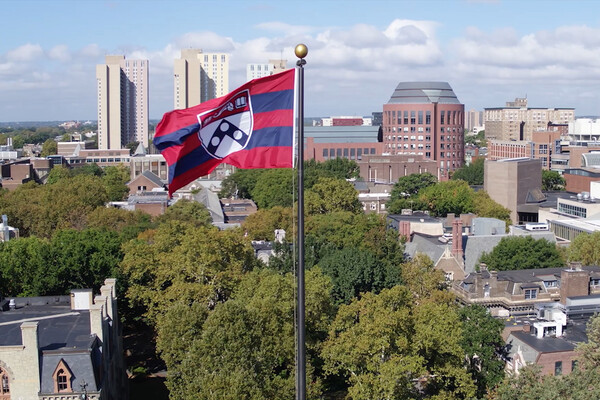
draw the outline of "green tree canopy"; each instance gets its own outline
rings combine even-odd
[[[40,155],[44,157],[57,154],[57,142],[53,139],[48,139],[43,143],[42,148]]]
[[[560,173],[556,171],[546,170],[542,170],[542,190],[547,191],[564,191],[566,182]]]
[[[474,212],[478,217],[494,218],[505,221],[507,229],[512,223],[510,210],[504,207],[493,200],[486,191],[480,190],[474,193]]]
[[[431,302],[415,303],[410,291],[402,285],[380,291],[378,295],[367,293],[360,299],[341,306],[331,327],[329,337],[323,347],[326,373],[345,377],[348,387],[348,397],[357,400],[386,399],[449,398],[469,398],[475,394],[475,388],[463,364],[464,353],[460,345],[461,327],[457,313],[452,306],[445,303]]]
[[[379,260],[369,251],[365,249],[360,249],[353,247],[346,247],[339,250],[334,250],[322,258],[319,262],[319,266],[325,274],[331,278],[333,285],[333,289],[332,296],[336,302],[348,304],[352,299],[360,297],[361,293],[365,293],[369,292],[378,293],[384,288],[390,288],[400,283],[400,270],[399,265],[395,265],[393,269]]]
[[[290,169],[269,169],[262,173],[259,179],[251,190],[251,197],[259,208],[270,208],[276,206],[291,207],[295,200],[293,196],[294,190],[293,186],[294,180],[294,170]]]
[[[102,176],[102,180],[106,190],[108,197],[110,201],[120,201],[126,198],[126,197],[130,189],[125,184],[130,181],[130,171],[128,167],[121,165],[119,166],[109,166],[105,168]]]
[[[565,261],[555,244],[543,239],[537,240],[530,236],[510,236],[502,238],[490,253],[483,253],[480,258],[480,262],[485,263],[488,269],[499,271],[559,267],[564,266]]]
[[[474,192],[465,181],[457,180],[450,180],[433,185],[425,188],[419,192],[418,198],[421,203],[426,205],[426,209],[430,211],[435,216],[446,216],[449,212],[458,215],[465,213],[473,212],[475,207],[474,200]]]
[[[294,281],[292,274],[282,275],[270,270],[257,270],[244,276],[229,299],[209,313],[195,302],[190,306],[177,302],[159,319],[158,348],[170,371],[167,383],[173,399],[212,399],[216,397],[226,399],[281,399],[293,397],[295,388]],[[308,399],[319,399],[323,390],[319,372],[319,349],[335,310],[328,295],[332,284],[316,269],[307,272],[305,289],[306,295],[306,330]]]
[[[501,335],[505,324],[500,320],[492,317],[485,307],[478,305],[471,305],[460,308],[458,312],[462,327],[462,337],[460,343],[466,355],[466,367],[477,387],[477,398],[484,398],[487,393],[501,383],[504,377],[504,370],[505,364],[504,359],[507,355],[506,347]]]
[[[338,211],[346,211],[354,213],[362,213],[362,206],[358,198],[358,193],[352,184],[342,179],[332,178],[320,178],[311,188],[307,190],[305,198],[306,212],[309,214],[323,214]]]
[[[37,296],[49,294],[57,287],[57,275],[51,260],[51,247],[48,240],[35,237],[26,237],[15,240],[11,240],[7,242],[0,242],[0,292],[4,296]]]
[[[172,205],[168,207],[165,213],[155,219],[158,224],[170,221],[178,221],[191,223],[199,227],[203,226],[206,227],[210,226],[212,222],[212,218],[209,211],[207,209],[202,203],[185,199],[180,199]]]
[[[413,174],[402,177],[394,184],[394,188],[392,189],[390,201],[402,198],[411,197],[417,195],[421,189],[437,184],[437,178],[429,172],[424,172],[426,173]]]
[[[169,221],[159,225],[157,229],[148,231],[124,245],[124,257],[121,266],[124,274],[129,283],[127,295],[134,306],[142,306],[145,310],[145,316],[154,324],[157,315],[161,314],[173,303],[181,301],[185,304],[196,302],[202,303],[207,309],[212,309],[219,303],[226,301],[244,273],[253,269],[258,264],[249,240],[243,237],[241,230],[232,230],[220,231],[215,227],[196,226],[190,223],[177,221]]]
[[[581,262],[585,265],[600,265],[600,231],[595,232],[590,234],[586,233],[582,233],[573,239],[567,250],[567,256],[569,261],[577,261]]]
[[[467,182],[470,186],[477,185],[483,185],[484,181],[484,163],[485,159],[479,158],[469,165],[466,165],[456,170],[452,175],[451,179],[456,180],[460,179]]]
[[[275,206],[269,209],[260,209],[255,213],[248,216],[242,224],[242,229],[246,232],[252,240],[274,240],[274,233],[276,229],[282,229],[286,231],[286,237],[292,237],[294,222],[296,217],[291,207]]]

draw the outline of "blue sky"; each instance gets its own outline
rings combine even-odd
[[[383,108],[399,81],[448,81],[467,110],[501,106],[517,97],[527,96],[531,107],[575,107],[577,115],[600,115],[600,3],[594,0],[580,1],[469,1],[465,0],[377,1],[306,0],[254,1],[176,1],[139,0],[119,1],[80,0],[60,1],[0,0],[2,20],[0,32],[0,121],[96,119],[96,96],[95,65],[103,63],[105,54],[124,54],[129,58],[150,59],[150,118],[157,119],[172,108],[173,62],[183,47],[230,53],[230,90],[245,82],[245,65],[283,56],[291,67],[295,61],[292,48],[299,43],[306,43],[309,49],[306,68],[305,114],[309,116],[368,115]]]

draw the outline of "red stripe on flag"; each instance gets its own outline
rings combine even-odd
[[[171,165],[177,162],[180,158],[191,152],[201,145],[201,143],[197,134],[191,134],[187,139],[182,145],[175,145],[167,148],[162,151],[163,156],[167,162],[168,165]]]
[[[254,114],[254,122],[253,129],[256,130],[268,127],[290,126],[290,121],[293,121],[293,110],[289,109],[290,110],[277,110],[266,112]]]
[[[251,85],[250,89],[251,95],[284,90],[294,90],[294,83],[295,69],[290,69],[280,73],[251,81],[242,86],[240,89],[244,88],[248,85]]]
[[[258,147],[248,150],[241,150],[230,155],[223,159],[223,162],[244,169],[267,168],[293,168],[293,151],[292,147],[286,146],[279,146],[277,147]]]

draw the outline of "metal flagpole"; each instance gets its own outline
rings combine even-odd
[[[297,328],[297,351],[296,382],[297,400],[306,400],[306,370],[305,347],[305,294],[304,271],[304,184],[304,170],[303,166],[304,150],[304,112],[303,108],[304,98],[304,70],[303,66],[307,63],[304,59],[308,52],[306,45],[302,44],[298,44],[295,48],[295,54],[299,59],[296,64],[298,68],[298,103],[297,107],[298,113],[298,201],[298,246],[297,295],[298,307]]]

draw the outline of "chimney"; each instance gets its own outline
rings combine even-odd
[[[399,228],[399,237],[405,237],[406,241],[410,243],[411,235],[410,237],[411,232],[411,228],[410,221],[400,221]]]
[[[462,260],[463,253],[462,246],[462,221],[459,219],[455,219],[452,224],[452,242],[453,240],[452,249],[452,253],[458,260]]]
[[[572,263],[569,269],[565,269],[561,271],[560,296],[560,302],[565,306],[567,297],[580,296],[585,296],[589,295],[590,275],[588,271],[582,269],[581,264],[577,265],[572,265],[578,263]]]

